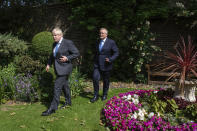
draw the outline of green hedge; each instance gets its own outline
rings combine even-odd
[[[32,40],[32,52],[33,54],[31,55],[35,56],[33,57],[41,61],[41,63],[46,63],[46,61],[52,50],[53,38],[51,32],[43,31],[45,32],[41,32],[35,35]]]

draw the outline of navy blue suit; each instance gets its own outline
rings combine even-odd
[[[53,110],[57,110],[58,108],[59,101],[62,88],[66,99],[66,103],[72,104],[71,103],[71,94],[70,89],[68,83],[68,77],[69,75],[72,71],[72,65],[71,61],[75,58],[79,56],[79,52],[77,48],[75,46],[71,40],[63,39],[57,52],[57,54],[55,58],[54,56],[54,52],[52,53],[48,62],[48,65],[50,65],[54,64],[54,67],[56,75],[57,75],[54,87],[54,94],[53,99],[51,103],[50,109]],[[69,60],[65,62],[61,62],[60,59],[61,56],[66,56],[68,59]],[[54,43],[53,45],[53,49],[55,48],[57,43]]]
[[[113,62],[118,56],[119,54],[118,48],[114,40],[107,38],[106,39],[102,48],[100,52],[99,49],[99,42],[100,44],[99,40],[96,45],[96,50],[94,60],[94,69],[93,76],[94,94],[96,96],[98,96],[99,90],[99,84],[100,76],[102,76],[103,80],[103,95],[107,95],[109,87],[109,83],[110,71],[112,70]],[[109,61],[111,62],[106,62],[105,58],[109,58]]]

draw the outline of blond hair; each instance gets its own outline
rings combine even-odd
[[[58,27],[57,27],[53,29],[52,32],[54,34],[63,35],[63,34],[62,30]]]

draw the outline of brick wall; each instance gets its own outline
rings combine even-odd
[[[155,42],[155,45],[159,46],[162,50],[167,51],[165,50],[171,51],[173,50],[173,46],[176,44],[180,37],[180,36],[184,36],[184,37],[187,41],[187,36],[190,35],[191,35],[195,43],[196,41],[196,39],[194,31],[189,28],[186,28],[180,24],[174,24],[177,22],[173,21],[167,21],[157,20],[153,20],[151,26],[151,31],[156,33],[157,35]],[[188,22],[189,24],[189,21]]]

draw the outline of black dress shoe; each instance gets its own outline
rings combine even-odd
[[[71,102],[65,102],[65,104],[64,105],[59,108],[62,109],[63,109],[68,106],[71,106]]]
[[[94,96],[90,101],[92,103],[93,103],[98,100],[99,97],[98,96]]]
[[[52,114],[53,113],[55,113],[55,110],[47,109],[49,110],[47,110],[43,112],[42,111],[42,116],[48,116]]]
[[[102,100],[103,101],[107,99],[107,95],[103,95]]]

